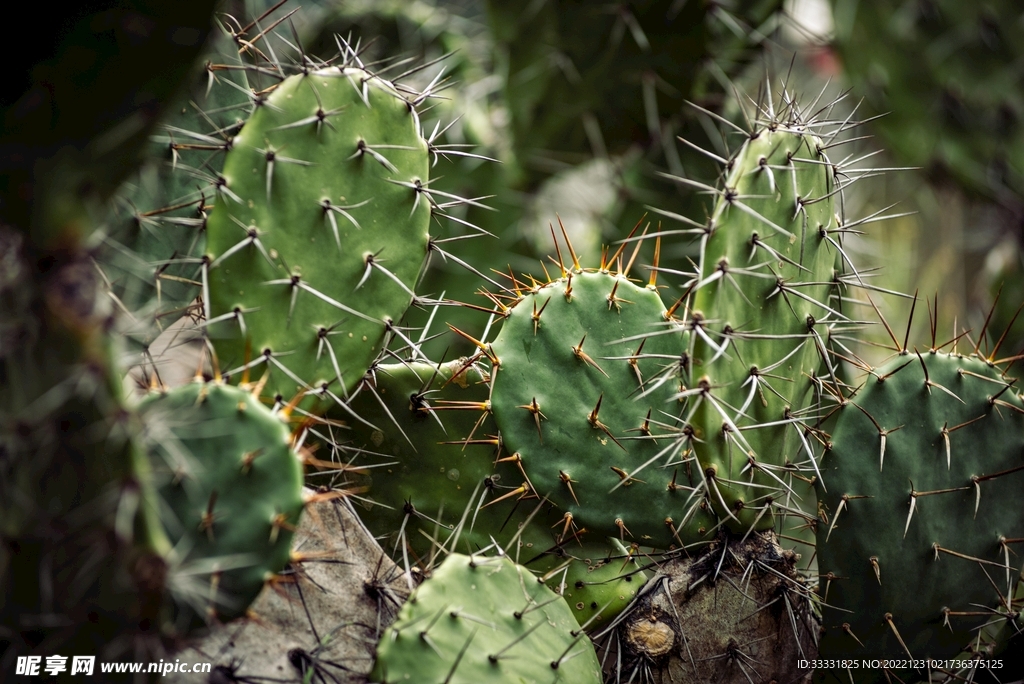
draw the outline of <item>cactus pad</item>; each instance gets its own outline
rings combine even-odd
[[[396,622],[385,631],[378,646],[378,655],[370,681],[387,683],[411,681],[462,683],[493,682],[501,684],[571,682],[582,684],[601,682],[600,668],[592,644],[584,634],[574,631],[579,626],[563,600],[534,578],[529,571],[504,557],[450,555],[416,591],[402,609]]]
[[[175,540],[168,585],[180,609],[178,623],[197,618],[231,619],[244,613],[271,575],[281,571],[288,562],[292,536],[303,509],[301,462],[291,446],[291,434],[286,424],[246,391],[220,383],[197,382],[150,396],[141,405],[154,473],[165,507],[164,523],[170,537]]]
[[[414,108],[392,85],[358,68],[330,68],[286,78],[267,96],[231,143],[218,187],[218,201],[208,220],[208,242],[203,268],[207,282],[209,330],[224,368],[236,369],[265,363],[271,372],[270,391],[288,400],[300,390],[311,388],[343,396],[358,382],[380,350],[387,334],[414,298],[412,289],[426,259],[430,203],[421,191],[427,181],[428,153]]]
[[[518,515],[509,520],[507,507],[485,505],[522,482],[513,464],[494,464],[496,433],[492,418],[482,410],[488,397],[488,377],[477,363],[462,359],[436,365],[417,361],[376,365],[350,404],[357,414],[374,416],[374,426],[351,420],[351,429],[339,434],[338,458],[353,466],[365,468],[352,482],[367,487],[366,495],[354,504],[365,524],[377,537],[388,537],[382,544],[387,551],[408,547],[416,556],[424,557],[433,551],[432,538],[443,545],[468,509],[469,513],[460,535],[459,548],[476,550],[488,545],[492,537],[501,542],[508,541],[534,506],[528,501],[517,509]]]
[[[711,501],[732,531],[743,532],[754,525],[763,530],[774,522],[767,505],[785,499],[792,508],[800,506],[787,469],[792,464],[812,477],[816,473],[802,421],[815,422],[805,411],[814,401],[814,384],[824,353],[825,324],[843,319],[829,300],[839,244],[829,234],[839,230],[831,196],[835,190],[822,142],[797,121],[755,130],[730,162],[728,175],[718,197],[703,242],[699,272],[693,284],[692,313],[687,325],[693,330],[691,387],[695,392],[692,424],[700,441],[695,451],[708,480]]]
[[[1007,603],[1020,574],[1020,542],[1024,535],[1024,522],[1020,514],[1020,494],[1024,481],[1024,408],[1010,381],[996,365],[979,358],[933,351],[921,354],[905,352],[873,371],[854,399],[842,408],[822,467],[829,491],[819,491],[818,553],[824,609],[824,632],[820,642],[822,657],[948,658],[969,644],[983,624],[1006,622]]]
[[[578,268],[523,295],[511,309],[492,348],[497,367],[492,398],[493,409],[506,451],[520,459],[528,488],[573,516],[572,523],[595,534],[662,548],[692,543],[713,526],[704,510],[696,468],[678,441],[681,429],[677,418],[684,331],[671,320],[657,292],[608,271],[588,272]]]

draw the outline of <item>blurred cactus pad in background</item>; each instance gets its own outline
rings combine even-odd
[[[113,661],[210,663],[208,674],[169,673],[178,682],[668,683],[1017,682],[1023,680],[1024,402],[1017,380],[1024,347],[1024,61],[1024,10],[1011,2],[819,0],[514,0],[96,2],[62,13],[26,8],[49,31],[9,58],[0,157],[0,680],[31,657],[75,653]]]

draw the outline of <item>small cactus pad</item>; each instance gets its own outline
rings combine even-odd
[[[816,417],[805,412],[814,400],[814,381],[822,365],[827,323],[842,319],[830,299],[839,243],[829,233],[839,231],[832,195],[835,189],[827,157],[821,149],[822,142],[797,121],[755,130],[728,165],[729,172],[716,202],[703,242],[698,277],[693,281],[690,319],[692,369],[691,388],[703,390],[694,400],[692,425],[700,442],[694,449],[708,480],[710,499],[731,530],[742,533],[754,525],[760,530],[772,526],[771,502],[786,500],[791,508],[801,507],[791,482],[790,466],[812,477],[816,471],[804,424],[814,425]]]
[[[635,285],[626,276],[607,271],[587,272],[577,267],[565,275],[523,294],[509,312],[491,349],[497,366],[493,380],[492,406],[506,451],[521,462],[526,487],[572,515],[572,524],[595,534],[662,548],[692,543],[713,527],[700,489],[697,468],[682,447],[678,395],[680,387],[684,332],[669,316],[656,290]]]
[[[395,623],[383,633],[370,681],[388,684],[410,681],[473,684],[484,682],[503,684],[572,682],[576,684],[600,683],[600,668],[592,643],[579,629],[566,603],[524,568],[503,557],[466,556],[455,554],[449,556],[417,590],[403,607]]]
[[[330,68],[286,78],[268,95],[232,142],[219,184],[217,203],[208,220],[208,242],[202,268],[206,280],[210,329],[223,368],[236,369],[265,363],[272,375],[268,389],[288,401],[300,389],[312,388],[342,397],[358,382],[379,352],[387,334],[413,300],[412,288],[426,260],[430,203],[421,191],[428,178],[428,153],[413,106],[387,82],[356,68]]]
[[[580,625],[591,631],[608,625],[629,605],[648,578],[648,573],[638,567],[637,558],[630,556],[630,551],[616,539],[609,539],[607,544],[586,543],[581,546],[566,544],[565,555],[573,559],[561,572],[550,571],[547,576],[554,576],[546,583],[556,592],[564,582],[561,592]]]
[[[374,367],[351,401],[351,409],[360,415],[373,416],[375,425],[353,420],[349,430],[338,433],[338,459],[364,471],[352,481],[368,488],[366,494],[353,502],[366,525],[389,551],[406,547],[417,557],[426,557],[434,550],[432,539],[443,545],[468,509],[469,513],[460,534],[459,548],[476,550],[490,544],[491,537],[502,542],[511,538],[536,502],[526,502],[517,509],[520,515],[509,520],[508,510],[499,506],[486,507],[487,502],[518,486],[522,480],[513,464],[493,464],[497,443],[493,418],[484,411],[488,394],[488,377],[479,365],[465,358],[435,365],[423,362],[386,363]]]
[[[179,623],[214,617],[223,620],[241,616],[263,587],[266,580],[288,564],[292,536],[303,509],[301,461],[293,449],[288,426],[247,391],[221,383],[199,381],[145,398],[141,406],[153,469],[165,509],[164,524],[170,537],[177,542],[170,561],[168,586],[179,607]]]
[[[1024,405],[1000,367],[982,358],[932,351],[920,354],[905,351],[872,372],[854,398],[842,407],[822,466],[828,492],[819,488],[818,557],[824,612],[821,657],[949,658],[962,651],[985,624],[1004,622],[1020,571],[1024,520],[1020,513],[1020,495],[1024,487]],[[821,675],[825,682],[831,676],[847,682],[846,672]],[[876,681],[885,681],[881,671],[874,671]]]

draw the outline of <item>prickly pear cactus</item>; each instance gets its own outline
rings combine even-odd
[[[773,525],[772,504],[778,502],[799,507],[792,470],[814,477],[816,465],[803,422],[814,422],[815,379],[828,362],[825,347],[828,323],[844,320],[830,299],[839,246],[832,234],[841,231],[833,199],[837,189],[821,139],[801,119],[795,107],[755,129],[729,163],[723,189],[712,191],[718,196],[702,242],[699,269],[689,286],[693,294],[687,325],[690,329],[690,412],[695,438],[694,449],[716,510],[733,532]]]
[[[591,272],[580,267],[573,253],[573,263],[552,281],[516,290],[515,305],[508,309],[500,332],[487,352],[494,366],[491,407],[507,453],[522,467],[522,494],[544,497],[572,516],[570,523],[597,535],[663,548],[698,542],[714,524],[706,512],[696,465],[679,443],[683,428],[679,416],[684,342],[683,330],[670,316],[654,286],[644,288],[630,281],[626,273],[612,272],[607,264]]]
[[[326,681],[335,684],[366,684],[380,632],[394,620],[409,591],[400,573],[344,501],[306,489],[305,497],[311,502],[295,534],[290,577],[270,591],[261,592],[246,618],[214,628],[174,656],[182,661],[210,662],[214,665],[207,681],[231,683],[257,681],[272,677],[277,683],[300,684]],[[171,672],[167,684],[195,684],[196,675]]]
[[[217,187],[218,199],[207,223],[208,241],[201,265],[209,330],[224,368],[239,370],[263,364],[271,373],[268,390],[287,401],[301,391],[319,391],[324,399],[341,401],[362,377],[395,327],[414,297],[413,288],[426,259],[431,202],[425,194],[429,161],[427,143],[421,136],[414,102],[390,83],[357,67],[334,67],[298,74],[281,81],[264,99],[231,143]]]
[[[525,681],[541,683],[568,682],[584,684],[601,682],[600,668],[592,644],[579,627],[564,601],[535,579],[529,571],[503,556],[470,556],[451,554],[415,592],[403,607],[395,623],[385,631],[378,645],[377,659],[369,681],[387,684],[413,680],[458,683],[494,682],[511,684]]]
[[[1004,626],[1020,608],[1009,605],[1021,571],[1019,545],[1024,536],[1019,497],[1024,477],[1024,406],[1004,368],[974,353],[965,355],[934,350],[921,353],[905,351],[869,373],[857,394],[841,408],[822,467],[828,490],[819,489],[818,556],[823,604],[822,658],[886,657],[898,660],[953,657],[972,642],[983,625]],[[845,671],[819,672],[819,681],[847,681]],[[856,673],[860,681],[885,681],[885,675],[880,670]],[[904,679],[908,673],[898,669],[892,673]]]
[[[197,381],[173,390],[154,393],[139,406],[145,424],[153,471],[165,511],[163,522],[176,547],[170,555],[169,590],[178,607],[174,620],[179,631],[186,631],[196,621],[230,620],[243,614],[267,581],[288,564],[292,538],[303,509],[303,470],[298,454],[293,450],[291,433],[285,421],[261,404],[251,392],[219,382]]]

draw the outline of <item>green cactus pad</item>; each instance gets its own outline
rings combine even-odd
[[[488,395],[488,378],[478,364],[461,359],[436,365],[423,362],[411,362],[377,365],[352,400],[351,409],[359,415],[373,416],[374,425],[352,420],[349,430],[339,434],[338,457],[353,466],[366,468],[363,475],[353,475],[353,484],[366,487],[368,492],[353,503],[364,522],[389,552],[406,544],[415,556],[426,557],[433,549],[432,538],[443,544],[468,510],[469,514],[459,537],[459,549],[477,550],[489,544],[492,537],[500,542],[509,541],[537,502],[523,502],[510,519],[508,507],[485,505],[490,501],[519,486],[523,480],[511,463],[495,464],[496,432],[493,419],[484,409]],[[549,538],[537,524],[527,533],[530,547]]]
[[[492,348],[497,367],[492,398],[493,412],[508,454],[519,454],[531,490],[573,516],[573,524],[595,534],[662,548],[692,543],[715,525],[706,513],[696,466],[681,447],[678,400],[684,333],[669,317],[657,291],[635,285],[622,275],[576,270],[523,295],[509,313]]]
[[[562,594],[580,625],[591,631],[608,625],[626,609],[648,578],[648,573],[639,569],[635,558],[630,558],[628,550],[616,539],[609,539],[607,544],[583,544],[582,548],[566,544],[566,554],[575,558],[566,568],[566,573],[555,573],[548,586],[557,591],[560,584],[564,582]]]
[[[450,555],[416,591],[401,610],[395,623],[385,631],[378,645],[377,659],[369,680],[387,684],[410,681],[462,684],[489,682],[503,684],[572,682],[576,684],[599,683],[602,675],[592,644],[584,634],[575,632],[577,624],[565,602],[523,568],[502,557]]]
[[[168,587],[179,608],[179,627],[197,619],[230,619],[243,614],[271,575],[281,571],[289,561],[290,543],[303,508],[301,463],[291,444],[291,436],[287,424],[246,391],[217,382],[197,382],[147,397],[139,408],[145,422],[153,470],[165,508],[164,525],[176,545],[171,555]]]
[[[949,658],[962,651],[985,623],[1005,621],[999,595],[1010,597],[1020,572],[1020,539],[1024,538],[1024,521],[1020,514],[1020,494],[1024,485],[1024,406],[1001,369],[979,358],[935,352],[904,353],[874,370],[853,400],[842,408],[821,468],[829,490],[819,490],[818,554],[824,610],[820,657]],[[845,672],[822,673],[821,681],[848,680]],[[882,671],[873,671],[876,680],[885,681]]]
[[[287,78],[270,93],[234,139],[225,161],[216,205],[208,220],[208,243],[203,268],[208,281],[210,331],[224,370],[265,364],[271,373],[269,391],[287,400],[303,389],[327,390],[342,398],[360,379],[380,350],[393,321],[398,321],[413,299],[412,290],[426,258],[430,204],[420,189],[427,182],[428,154],[413,106],[391,84],[357,68],[331,68]]]
[[[693,330],[691,390],[703,390],[690,401],[697,402],[691,422],[700,441],[695,452],[707,476],[711,501],[733,531],[770,528],[774,520],[765,505],[785,499],[790,507],[810,508],[814,503],[797,501],[788,467],[791,463],[811,477],[816,474],[802,423],[816,420],[805,412],[814,400],[814,379],[819,373],[826,334],[824,321],[842,320],[829,298],[837,257],[836,241],[827,234],[839,230],[831,193],[835,190],[821,141],[796,122],[756,130],[730,162],[729,172],[715,205],[701,254],[699,276],[693,285],[692,311],[688,324]]]

